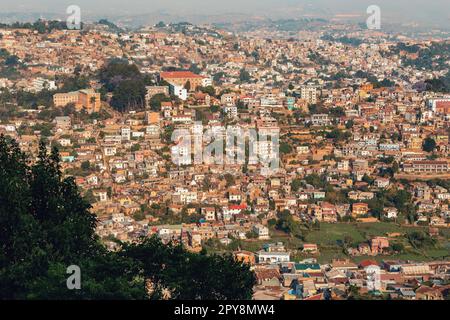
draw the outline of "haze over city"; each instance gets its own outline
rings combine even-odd
[[[5,0],[0,3],[0,17],[7,19],[9,15],[17,19],[26,19],[37,14],[43,17],[50,16],[57,16],[64,17],[66,8],[70,5],[79,5],[85,18],[92,19],[106,17],[110,18],[144,16],[151,22],[164,18],[169,22],[173,22],[185,20],[193,23],[214,22],[226,22],[251,18],[290,19],[307,17],[353,19],[364,21],[366,16],[366,8],[370,5],[378,5],[381,9],[387,23],[401,22],[415,23],[425,26],[439,26],[444,27],[450,25],[450,2],[445,0],[433,0],[429,1],[413,0],[400,0],[396,1],[382,0],[375,1],[371,0],[337,0],[247,0],[243,1],[233,0],[226,1],[214,0],[209,1],[195,0],[173,0],[169,1],[157,0],[132,0],[128,1],[114,0],[102,0],[98,1],[80,0],[76,1],[70,0],[45,0],[37,1],[29,0],[19,1]]]

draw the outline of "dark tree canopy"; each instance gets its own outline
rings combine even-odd
[[[423,150],[427,152],[431,152],[436,148],[436,144],[435,140],[429,137],[427,137],[424,141],[422,146]]]
[[[245,69],[241,69],[240,72],[239,78],[241,82],[249,82],[251,79],[250,73],[246,70]]]
[[[113,92],[113,96],[110,103],[112,107],[121,112],[128,110],[126,109],[136,110],[141,109],[145,107],[145,95],[146,93],[145,86],[142,80],[125,80],[120,82],[115,88]]]
[[[156,94],[150,99],[149,103],[151,110],[159,112],[160,110],[161,112],[161,103],[164,102],[168,102],[172,101],[171,97],[169,97],[162,93],[158,93],[160,94]]]
[[[425,82],[426,90],[430,91],[446,93],[450,93],[450,71],[443,76],[438,78],[427,80]]]
[[[131,110],[141,109],[145,107],[145,97],[146,91],[144,78],[136,65],[130,64],[126,61],[115,59],[106,64],[100,71],[99,77],[105,88],[108,92],[112,92],[113,96],[111,100],[111,106],[117,110],[122,112],[130,109]]]
[[[106,250],[95,233],[96,217],[90,211],[90,204],[81,197],[73,178],[64,178],[61,172],[59,154],[55,148],[49,154],[45,144],[41,143],[37,162],[32,164],[15,141],[2,135],[0,139],[0,289],[0,299],[158,299],[163,297],[175,299],[251,299],[255,278],[248,265],[237,261],[232,256],[200,255],[188,252],[180,245],[165,245],[156,237],[143,239],[134,244],[119,243],[120,249],[114,252]],[[79,265],[81,272],[81,290],[67,290],[66,281],[69,276],[66,272],[69,265]]]

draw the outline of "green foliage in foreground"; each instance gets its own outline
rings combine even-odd
[[[16,142],[1,135],[0,145],[0,299],[158,299],[164,297],[175,299],[251,299],[255,278],[248,265],[238,262],[231,256],[207,255],[190,253],[178,245],[164,245],[156,237],[144,239],[135,244],[122,244],[121,249],[115,252],[107,251],[100,242],[95,233],[96,218],[90,211],[90,205],[81,197],[73,178],[63,178],[59,165],[59,155],[55,148],[49,155],[45,145],[41,144],[37,163],[31,164]],[[70,275],[65,272],[69,265],[78,265],[81,270],[81,290],[67,290],[66,280]]]

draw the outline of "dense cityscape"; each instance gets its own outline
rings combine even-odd
[[[412,36],[343,23],[328,24],[314,19],[280,21],[276,26],[247,27],[232,31],[225,26],[162,22],[133,30],[121,27],[107,20],[83,24],[81,30],[67,30],[65,22],[41,19],[35,22],[0,24],[0,123],[2,167],[13,150],[6,146],[16,142],[36,176],[41,164],[58,157],[59,180],[71,177],[86,202],[95,219],[95,236],[108,251],[139,255],[133,245],[146,240],[171,250],[180,246],[189,257],[229,256],[254,277],[245,283],[250,287],[241,298],[260,300],[334,300],[363,299],[448,300],[450,289],[450,129],[450,39],[443,31],[435,30]],[[184,295],[180,287],[164,286],[157,298],[225,298],[226,294]],[[2,189],[2,214],[16,205],[5,204],[12,194]],[[14,170],[2,168],[2,186],[7,184]],[[9,279],[10,273],[0,271],[0,278]],[[151,293],[158,285],[145,283]],[[19,297],[42,298],[41,293]],[[131,293],[120,298],[142,298]],[[233,144],[241,138],[244,148]],[[3,296],[15,298],[13,291]],[[53,149],[51,157],[42,156]]]

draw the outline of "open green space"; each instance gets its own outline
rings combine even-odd
[[[401,243],[405,248],[403,252],[394,255],[360,256],[351,257],[346,255],[341,244],[344,239],[351,239],[352,244],[357,244],[366,241],[375,236],[386,236],[389,234],[397,233],[404,235],[414,231],[427,231],[427,227],[407,226],[386,222],[379,222],[377,223],[320,223],[320,229],[307,230],[306,227],[303,232],[304,237],[304,241],[296,237],[287,234],[281,231],[273,229],[270,230],[271,236],[271,240],[248,240],[240,241],[240,248],[244,250],[255,252],[262,249],[263,245],[270,242],[283,242],[286,248],[291,251],[292,260],[296,261],[314,257],[321,263],[331,262],[335,258],[349,258],[356,263],[366,259],[373,259],[377,261],[388,260],[402,260],[423,261],[449,259],[450,249],[449,237],[450,233],[448,229],[441,229],[440,233],[441,237],[435,247],[429,247],[418,250],[411,247],[406,237],[401,236],[391,239],[391,243]],[[314,243],[318,245],[320,253],[317,255],[303,254],[300,249],[303,243]]]

